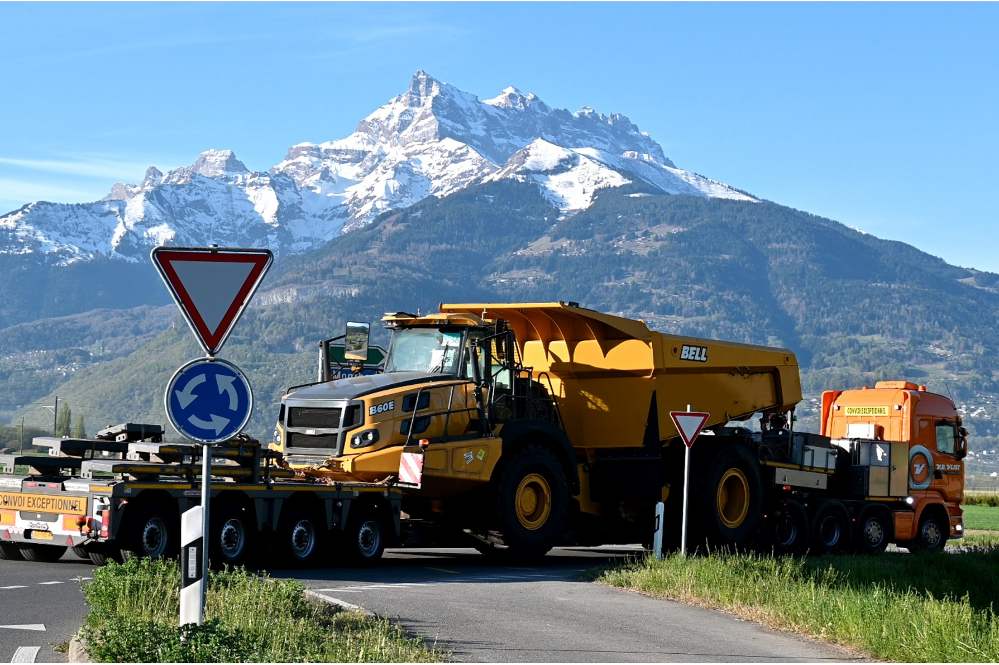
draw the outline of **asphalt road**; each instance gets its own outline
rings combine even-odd
[[[81,625],[86,608],[80,588],[80,579],[88,579],[93,573],[93,566],[69,552],[59,562],[41,563],[21,561],[0,561],[0,662],[66,662],[66,654],[54,651],[56,645],[68,641]]]
[[[829,646],[769,630],[724,614],[655,599],[579,580],[580,575],[589,569],[633,552],[624,548],[562,548],[531,567],[497,566],[470,549],[409,550],[389,552],[380,564],[369,568],[328,568],[299,571],[273,571],[275,577],[295,577],[320,594],[398,621],[404,628],[463,661],[583,662],[588,661],[741,661],[780,662],[848,660],[852,655]],[[0,662],[65,662],[67,656],[54,650],[55,645],[68,641],[81,624],[86,610],[79,582],[92,576],[94,567],[69,553],[57,563],[0,561]]]
[[[473,549],[406,550],[388,553],[378,566],[367,568],[333,568],[274,574],[298,579],[318,593],[398,621],[405,629],[439,648],[449,650],[458,661],[590,662],[595,661],[737,661],[788,662],[854,659],[851,654],[820,643],[768,630],[725,614],[656,599],[579,580],[581,572],[631,552],[620,548],[566,548],[553,551],[543,562],[527,567],[504,567],[491,565]]]

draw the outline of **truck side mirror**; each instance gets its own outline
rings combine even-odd
[[[962,459],[967,455],[968,447],[968,430],[963,427],[958,427],[958,438],[955,455],[958,459]]]
[[[344,358],[347,360],[366,362],[368,358],[368,352],[370,329],[370,324],[366,323],[352,322],[347,322],[344,343]]]

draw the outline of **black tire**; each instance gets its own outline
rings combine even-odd
[[[687,523],[695,526],[689,531],[693,538],[688,538],[688,547],[698,544],[748,546],[759,529],[763,491],[758,464],[748,448],[737,444],[713,446],[704,452],[707,471],[704,484],[692,482],[689,498],[694,509],[692,513],[696,518]],[[696,478],[693,472],[690,477]]]
[[[560,541],[566,530],[569,501],[569,488],[562,465],[550,449],[537,445],[528,445],[511,455],[499,471],[495,484],[495,514],[505,546],[488,550],[506,558],[525,560],[541,557]]]
[[[250,560],[256,544],[256,522],[251,509],[241,505],[222,506],[211,518],[212,526],[210,535],[211,541],[209,556],[212,567],[221,569],[226,566],[234,567],[246,564]]]
[[[935,510],[925,511],[921,518],[915,539],[906,545],[910,552],[916,553],[921,552],[930,553],[943,552],[949,535],[949,525],[941,511]]]
[[[351,508],[352,514],[348,521],[346,529],[343,534],[343,542],[349,559],[356,564],[366,564],[376,561],[382,557],[388,535],[385,522],[376,507],[368,505],[359,505]]]
[[[85,546],[81,545],[71,547],[74,555],[81,559],[86,561],[89,560],[89,554]]]
[[[779,508],[773,517],[770,525],[771,543],[775,553],[796,555],[805,553],[808,549],[810,538],[809,522],[804,507],[796,501],[786,501]]]
[[[111,547],[105,544],[91,545],[88,549],[89,560],[96,566],[103,566],[110,562],[122,562],[123,558],[121,551],[115,547]]]
[[[878,554],[883,553],[894,536],[893,523],[890,512],[886,508],[875,507],[867,509],[863,512],[855,527],[853,541],[854,551],[861,554]]]
[[[844,505],[838,501],[827,501],[820,505],[815,514],[811,525],[812,543],[811,552],[818,554],[830,554],[846,552],[850,549],[851,535],[851,527],[848,513]]]
[[[20,555],[27,561],[40,562],[54,562],[60,560],[69,547],[63,546],[29,544],[19,546]]]
[[[19,549],[17,546],[11,543],[0,543],[0,560],[22,560],[23,558]]]
[[[283,510],[277,533],[276,556],[272,562],[279,567],[306,567],[316,564],[320,559],[324,549],[327,533],[317,511],[310,507],[291,505]]]
[[[124,558],[141,557],[157,559],[177,556],[179,552],[179,523],[174,515],[158,511],[152,506],[144,506],[140,504],[131,516],[126,514],[124,528],[124,541],[121,551]]]

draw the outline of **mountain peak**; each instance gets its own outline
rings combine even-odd
[[[237,175],[246,174],[250,172],[244,164],[236,158],[235,152],[228,149],[211,149],[201,152],[191,168],[192,173],[198,174],[207,177],[217,177],[227,175]]]
[[[524,94],[517,88],[511,85],[503,89],[500,94],[493,98],[481,101],[483,103],[495,107],[519,110],[526,110],[529,108],[535,108],[541,111],[546,111],[550,109],[532,92]]]
[[[421,99],[432,96],[441,90],[442,83],[420,68],[413,75],[411,79],[408,91],[410,95]]]

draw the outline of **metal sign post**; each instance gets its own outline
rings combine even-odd
[[[685,446],[684,467],[684,482],[681,533],[681,543],[680,550],[681,556],[686,556],[687,550],[687,536],[688,514],[690,455],[692,446],[709,416],[708,412],[694,412],[688,403],[686,411],[671,411],[670,415]]]
[[[164,398],[167,416],[174,428],[185,437],[202,444],[202,459],[200,505],[183,512],[182,519],[180,625],[204,623],[204,616],[210,544],[210,501],[212,445],[225,442],[239,434],[249,421],[253,403],[251,385],[237,366],[216,357],[262,280],[272,261],[272,252],[262,249],[230,249],[214,246],[207,248],[178,248],[158,247],[152,250],[151,257],[164,282],[206,355],[182,365],[168,383]]]

